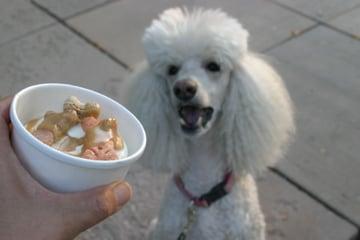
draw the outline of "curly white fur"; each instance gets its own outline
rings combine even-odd
[[[285,151],[291,136],[295,132],[291,101],[280,77],[272,67],[259,56],[249,52],[247,45],[248,33],[237,20],[218,10],[195,10],[191,12],[185,9],[174,8],[166,11],[146,30],[143,40],[148,61],[135,72],[131,104],[135,113],[143,123],[148,135],[149,143],[143,160],[145,164],[156,170],[166,170],[181,174],[187,188],[195,195],[205,193],[220,180],[227,169],[234,170],[237,181],[231,193],[207,209],[199,209],[199,215],[187,239],[217,239],[260,240],[265,239],[265,224],[258,201],[256,184],[252,176],[275,164]],[[216,121],[207,134],[194,139],[189,139],[176,131],[174,125],[178,123],[176,110],[170,103],[171,92],[164,78],[163,73],[170,62],[181,62],[197,54],[208,57],[215,58],[231,71],[226,95]],[[153,239],[176,239],[184,223],[188,202],[171,181],[163,201],[158,223],[152,235]]]

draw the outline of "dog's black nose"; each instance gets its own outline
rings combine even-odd
[[[197,85],[196,81],[192,80],[180,80],[182,81],[178,81],[174,86],[173,90],[176,97],[180,100],[184,101],[188,101],[194,97],[196,93],[197,89]]]

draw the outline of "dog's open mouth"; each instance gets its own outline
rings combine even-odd
[[[181,127],[184,132],[190,133],[194,133],[201,127],[206,127],[206,125],[212,117],[214,110],[212,107],[201,107],[193,105],[187,105],[183,106],[180,106],[178,112],[179,112]]]

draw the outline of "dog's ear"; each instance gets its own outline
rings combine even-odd
[[[145,152],[141,162],[146,166],[158,171],[174,171],[179,169],[183,164],[182,160],[187,159],[184,155],[187,151],[184,151],[184,140],[175,136],[174,128],[172,126],[171,115],[171,111],[175,111],[170,106],[169,94],[165,79],[160,78],[151,70],[147,64],[144,64],[138,68],[130,79],[132,87],[130,91],[129,104],[130,108],[142,123],[145,129],[147,136],[147,144]]]
[[[264,60],[259,56],[247,53],[237,62],[230,81],[229,90],[229,94],[224,103],[223,109],[224,109],[220,122],[221,136],[224,143],[224,148],[228,163],[232,169],[238,172],[249,172],[255,174],[274,164],[283,155],[292,136],[295,131],[292,104],[287,91],[283,83],[281,78],[273,68]]]

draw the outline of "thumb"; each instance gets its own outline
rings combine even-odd
[[[129,201],[132,195],[132,191],[130,185],[126,182],[122,181],[118,181],[111,184],[91,189],[83,192],[64,194],[62,200],[63,209],[61,210],[67,226],[71,226],[75,235],[93,226],[118,211],[123,205]]]

